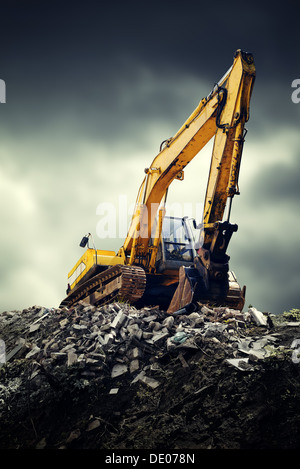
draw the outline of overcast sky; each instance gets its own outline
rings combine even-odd
[[[82,236],[91,231],[98,249],[120,249],[124,239],[98,238],[102,203],[113,204],[118,212],[120,198],[134,204],[145,170],[158,152],[161,142],[174,134],[232,64],[235,50],[240,48],[253,53],[257,72],[251,103],[240,176],[241,195],[234,199],[231,221],[240,225],[229,246],[230,264],[241,284],[247,286],[246,306],[251,304],[262,310],[278,313],[300,305],[299,291],[300,279],[300,226],[299,213],[300,139],[299,135],[300,105],[292,102],[292,80],[300,79],[299,26],[299,8],[296,1],[274,2],[204,2],[200,1],[120,2],[65,1],[1,0],[0,57],[0,78],[6,82],[6,104],[0,104],[0,247],[1,253],[0,310],[22,309],[36,304],[56,308],[65,295],[68,272],[84,251],[78,246]],[[209,146],[186,169],[184,182],[174,181],[170,190],[170,203],[203,203],[211,150]]]

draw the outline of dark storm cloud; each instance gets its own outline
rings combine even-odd
[[[270,202],[275,205],[279,203],[285,204],[288,208],[290,204],[296,205],[298,209],[300,202],[300,153],[296,156],[291,164],[276,163],[266,171],[263,170],[261,174],[258,176],[250,189],[253,195],[252,200],[254,203],[258,203],[262,206],[270,204]],[[283,147],[283,161],[285,156]]]
[[[245,278],[251,301],[259,307],[279,312],[285,305],[297,307],[298,278],[298,221],[287,244],[277,233],[285,212],[285,226],[292,228],[299,196],[299,160],[295,150],[295,136],[299,129],[300,106],[291,102],[291,80],[300,77],[299,63],[297,3],[289,0],[285,2],[228,2],[130,2],[22,1],[11,0],[2,2],[0,76],[7,84],[7,103],[0,109],[0,163],[1,193],[7,203],[1,206],[1,221],[6,223],[1,238],[15,254],[10,260],[4,254],[6,274],[2,288],[8,307],[12,307],[10,289],[19,281],[27,282],[19,299],[21,308],[32,299],[31,292],[38,283],[41,301],[58,304],[64,292],[65,276],[81,253],[74,248],[85,227],[95,226],[95,208],[100,200],[128,192],[134,201],[143,169],[155,155],[162,140],[174,134],[202,98],[206,95],[231,65],[235,49],[241,48],[254,54],[257,73],[251,104],[250,118],[242,168],[245,178],[237,220],[241,227],[231,247],[234,270]],[[288,270],[291,276],[284,289],[281,283]]]
[[[136,80],[136,64],[145,64],[156,72],[175,77],[178,70],[183,70],[189,74],[199,76],[213,86],[231,64],[234,51],[239,47],[254,53],[260,83],[271,88],[276,84],[285,88],[287,92],[291,82],[298,72],[295,57],[296,34],[295,3],[287,1],[283,7],[272,1],[272,10],[268,3],[251,3],[245,8],[240,8],[240,2],[224,3],[214,2],[213,7],[202,2],[152,2],[148,6],[138,2],[114,2],[110,3],[86,2],[61,2],[14,1],[6,3],[3,13],[3,21],[0,36],[3,52],[1,57],[3,78],[7,80],[10,103],[18,107],[19,124],[26,127],[30,122],[38,127],[63,109],[69,108],[72,112],[86,114],[86,122],[95,130],[96,110],[100,107],[117,114],[120,97],[119,85],[124,80]],[[278,102],[278,96],[270,95],[269,102]],[[24,122],[24,113],[29,118]]]

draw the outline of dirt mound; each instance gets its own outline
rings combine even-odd
[[[170,316],[156,307],[137,309],[127,304],[115,303],[99,308],[83,304],[71,309],[48,309],[35,306],[22,311],[5,312],[0,314],[2,365],[0,369],[0,448],[93,449],[152,449],[164,451],[174,449],[289,449],[299,447],[300,370],[297,349],[300,338],[300,323],[285,321],[284,317],[262,314],[258,322],[255,309],[244,313],[226,308],[208,308],[200,304],[196,311]]]

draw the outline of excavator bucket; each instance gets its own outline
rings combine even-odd
[[[243,309],[245,302],[246,287],[241,288],[233,272],[228,272],[228,281],[218,285],[212,282],[208,285],[206,281],[205,284],[197,268],[181,266],[179,270],[179,279],[177,288],[169,305],[167,312],[171,315],[184,308],[189,309],[193,303],[196,304],[197,302],[205,304],[210,304],[216,306],[224,306],[236,309],[241,311]]]
[[[181,309],[186,306],[192,302],[194,296],[194,292],[195,284],[193,277],[189,276],[186,271],[187,269],[182,265],[179,270],[179,281],[178,286],[174,294],[167,311],[170,315],[171,314]]]

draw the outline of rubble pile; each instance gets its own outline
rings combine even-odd
[[[232,354],[238,351],[249,353],[249,343],[243,348],[244,342],[233,337],[238,329],[244,329],[254,321],[259,325],[267,325],[267,318],[252,307],[246,313],[223,307],[209,308],[203,305],[198,312],[176,315],[169,315],[161,311],[156,307],[146,307],[140,310],[127,304],[114,303],[98,308],[82,302],[72,309],[48,309],[34,306],[21,312],[5,312],[0,315],[0,323],[3,335],[5,328],[17,324],[18,338],[13,334],[5,337],[6,345],[10,349],[7,353],[6,362],[14,358],[31,359],[49,369],[58,365],[70,366],[77,363],[81,365],[81,377],[94,377],[104,368],[110,367],[111,377],[115,378],[127,372],[133,375],[154,359],[167,351],[183,349],[197,349],[202,339],[222,335],[222,339],[228,338],[227,346],[232,348]],[[269,339],[265,339],[264,345],[270,340],[274,343],[276,339],[269,335]],[[257,346],[251,353],[258,356]],[[256,320],[259,313],[262,319]],[[141,373],[139,379],[144,379]]]
[[[72,308],[46,308],[35,306],[24,310],[0,313],[0,339],[2,346],[0,357],[0,416],[5,425],[1,424],[0,447],[67,447],[71,446],[96,448],[107,447],[155,447],[161,440],[166,445],[192,444],[196,440],[194,427],[199,408],[190,411],[185,399],[201,399],[201,418],[208,410],[208,401],[216,416],[224,411],[224,399],[232,399],[225,395],[237,379],[247,396],[249,391],[274,363],[288,364],[288,373],[298,373],[298,367],[291,359],[291,346],[299,331],[300,322],[279,321],[271,313],[263,313],[250,306],[245,313],[225,307],[210,307],[200,304],[192,312],[183,309],[171,316],[155,306],[138,309],[126,303],[114,303],[98,307],[81,302]],[[207,424],[201,437],[201,426],[198,422],[196,447],[209,447],[214,438],[207,438]],[[182,440],[170,436],[170,428],[176,427],[176,432],[188,432],[187,412],[194,430]],[[159,429],[149,435],[148,428],[156,417],[160,423]],[[217,447],[232,445],[231,438],[225,438]],[[87,437],[101,428],[97,441]],[[213,389],[218,392],[213,402],[208,400]],[[51,436],[40,438],[50,428]],[[20,423],[22,417],[27,423],[23,429]],[[248,447],[245,443],[236,443],[237,447]],[[174,408],[178,411],[180,417],[174,417]],[[238,415],[237,426],[243,426]]]

